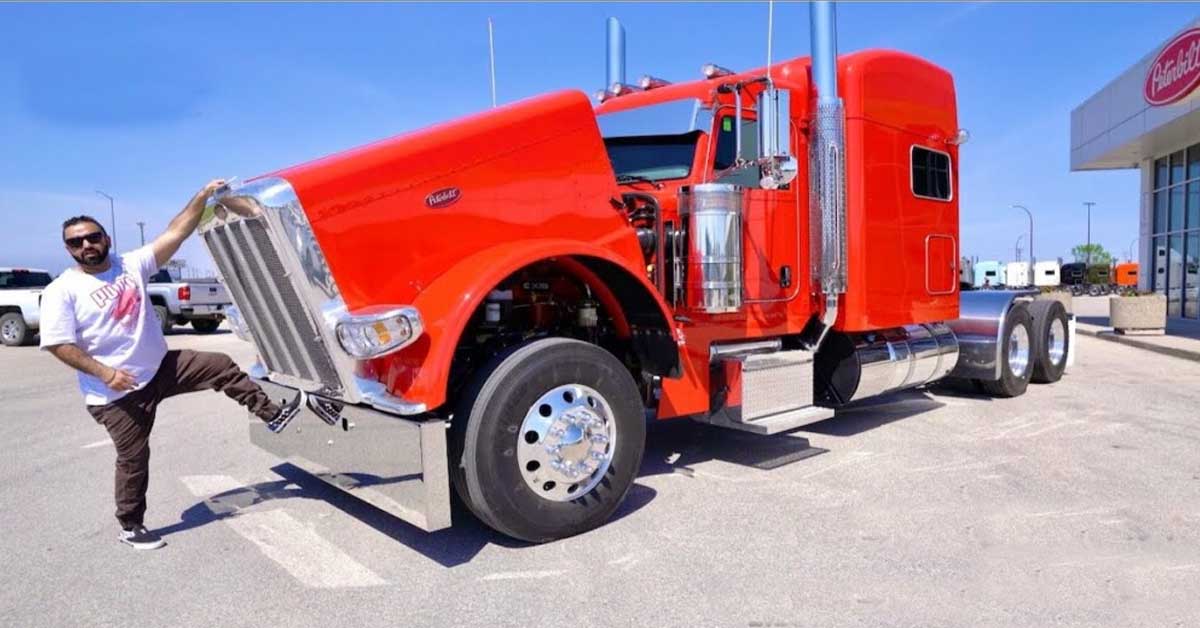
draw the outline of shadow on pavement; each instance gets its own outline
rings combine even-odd
[[[452,493],[452,528],[430,533],[421,530],[362,500],[329,485],[292,464],[284,463],[272,468],[283,480],[260,483],[217,494],[193,505],[181,513],[179,522],[156,530],[162,536],[179,533],[217,521],[238,516],[243,510],[268,501],[299,499],[317,500],[328,504],[395,541],[403,544],[445,567],[453,567],[470,562],[485,546],[492,544],[510,548],[526,547],[530,544],[510,538],[492,530],[480,523]],[[610,521],[616,521],[637,511],[652,501],[657,493],[653,489],[635,483]]]
[[[660,422],[653,422],[648,426],[646,449],[640,473],[640,477],[677,473],[692,475],[691,465],[715,460],[765,470],[774,469],[824,453],[829,450],[812,447],[807,438],[790,434],[762,435],[698,423],[687,419],[673,419]]]
[[[943,407],[945,404],[938,401],[922,390],[908,390],[871,398],[837,410],[835,417],[803,427],[803,431],[836,436],[849,436],[859,434],[901,420]]]

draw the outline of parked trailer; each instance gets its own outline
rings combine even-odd
[[[1108,264],[1093,264],[1087,267],[1086,282],[1086,292],[1091,296],[1101,296],[1109,294],[1113,288],[1113,268]]]
[[[975,266],[975,287],[980,289],[987,288],[995,289],[1000,288],[1006,285],[1006,265],[1002,262],[992,260],[979,262]]]
[[[974,287],[974,261],[968,257],[962,257],[960,261],[959,272],[959,282],[961,290],[968,290]]]
[[[1041,261],[1034,264],[1034,286],[1039,287],[1054,288],[1059,286],[1061,282],[1060,277],[1060,264],[1056,261]]]
[[[1028,262],[1011,262],[1005,265],[1005,286],[1012,289],[1021,289],[1030,286],[1030,268]]]
[[[583,93],[562,90],[255,178],[214,194],[200,231],[241,313],[230,323],[259,350],[251,374],[274,399],[302,403],[303,413],[278,434],[252,421],[252,442],[425,531],[449,527],[451,485],[471,513],[491,528],[537,543],[584,532],[605,522],[621,504],[641,468],[646,420],[686,419],[768,435],[832,417],[835,407],[949,377],[973,380],[989,395],[1020,396],[1030,381],[1055,381],[1066,367],[1068,318],[1061,304],[1007,291],[958,291],[959,194],[953,194],[961,140],[951,74],[928,62],[900,52],[869,50],[837,57],[830,3],[812,3],[814,54],[743,73],[706,65],[703,79],[671,84],[649,79],[637,90],[615,76],[595,109]],[[811,159],[802,169],[793,154]]]
[[[1086,293],[1086,264],[1079,262],[1073,262],[1071,263],[1063,264],[1060,269],[1060,275],[1061,285],[1069,289],[1072,295],[1079,296]]]
[[[1123,292],[1136,292],[1138,285],[1138,276],[1139,264],[1136,262],[1126,262],[1115,264],[1113,272],[1113,280],[1116,290]]]

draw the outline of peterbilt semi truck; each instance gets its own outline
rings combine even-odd
[[[252,423],[252,442],[425,531],[450,526],[451,488],[476,518],[503,534],[537,543],[577,534],[601,525],[619,507],[640,468],[648,421],[687,420],[769,436],[828,418],[848,403],[953,377],[986,395],[1021,395],[1030,380],[1055,381],[1066,367],[1067,320],[1060,304],[1002,291],[959,293],[959,129],[953,79],[944,69],[908,54],[878,49],[836,56],[831,4],[812,6],[813,54],[739,72],[708,63],[693,80],[671,82],[647,76],[635,86],[623,79],[623,30],[609,21],[611,81],[595,103],[577,90],[547,94],[254,178],[214,195],[199,230],[236,303],[230,322],[259,352],[251,374],[275,400],[304,402],[305,412],[278,434]]]

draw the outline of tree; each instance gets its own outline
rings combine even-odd
[[[1097,243],[1093,243],[1089,245],[1085,244],[1076,245],[1071,252],[1077,262],[1085,262],[1089,261],[1089,251],[1090,253],[1090,264],[1099,264],[1110,265],[1112,261],[1112,255],[1103,248],[1103,246]]]

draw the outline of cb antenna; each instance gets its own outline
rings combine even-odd
[[[489,16],[488,21],[489,64],[490,72],[490,78],[491,100],[493,108],[497,107],[494,47],[493,24],[492,20]]]
[[[767,67],[766,72],[767,84],[771,85],[771,70],[772,54],[773,32],[773,0],[769,0],[768,5],[768,22],[767,45]]]

